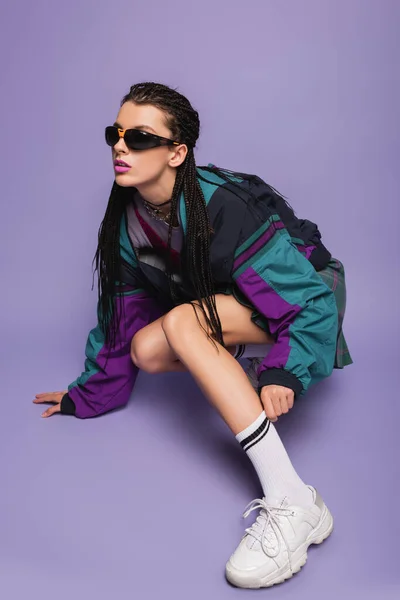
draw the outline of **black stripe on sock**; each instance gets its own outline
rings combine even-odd
[[[246,452],[252,447],[260,442],[265,436],[268,432],[270,425],[270,421],[268,421],[268,425],[266,429],[262,435],[256,440],[244,449]]]
[[[245,349],[245,345],[238,345],[238,347],[237,351],[235,355],[235,359],[240,359],[244,353]]]
[[[266,417],[264,421],[261,424],[255,431],[242,441],[240,443],[243,449],[247,450],[246,449],[245,447],[254,440],[263,432],[265,428],[269,427],[269,421],[267,417]]]

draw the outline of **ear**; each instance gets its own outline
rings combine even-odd
[[[171,157],[168,163],[169,166],[175,168],[179,167],[184,161],[186,158],[188,152],[188,148],[185,144],[181,144],[178,146],[174,147],[173,153],[171,153]]]

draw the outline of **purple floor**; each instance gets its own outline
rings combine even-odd
[[[53,351],[27,348],[15,364],[16,349],[11,346],[3,393],[5,409],[0,427],[2,466],[1,489],[0,586],[8,600],[22,600],[34,589],[34,598],[66,600],[70,598],[155,598],[172,596],[181,599],[248,597],[253,592],[236,590],[224,582],[223,564],[239,540],[244,527],[240,517],[245,504],[259,494],[259,486],[247,458],[215,412],[207,404],[188,375],[140,376],[134,397],[126,409],[89,421],[57,416],[48,420],[39,419],[41,408],[28,403],[33,391],[57,388],[57,383],[65,378],[68,368]],[[375,407],[379,385],[378,368],[386,359],[382,354],[379,362],[355,344],[354,353],[358,365],[332,376],[278,423],[280,433],[299,473],[320,490],[335,517],[335,531],[323,545],[310,549],[308,563],[295,578],[273,590],[274,598],[324,598],[349,597],[353,592],[365,598],[395,598],[394,577],[397,560],[391,525],[394,485],[395,420]],[[395,366],[387,361],[383,374],[390,390],[388,375]],[[44,376],[43,364],[52,375]]]
[[[399,300],[399,140],[400,72],[398,68],[399,3],[394,0],[255,0],[249,3],[227,0],[190,3],[185,0],[134,2],[130,0],[49,2],[24,0],[0,7],[0,55],[2,59],[0,107],[1,156],[0,281],[0,376],[2,396],[0,427],[0,600],[84,600],[224,600],[230,598],[270,597],[303,600],[400,599],[398,556],[400,323]],[[63,389],[82,372],[87,331],[94,325],[95,293],[91,291],[91,263],[112,180],[109,151],[103,141],[103,127],[114,121],[121,97],[134,82],[160,80],[185,92],[200,112],[203,128],[196,161],[260,174],[289,198],[300,216],[318,222],[327,245],[346,266],[348,303],[344,329],[355,363],[310,391],[277,426],[299,475],[319,489],[335,518],[335,532],[322,546],[310,549],[308,562],[299,574],[279,587],[258,592],[238,590],[225,583],[223,566],[244,532],[243,508],[261,492],[251,464],[221,419],[209,406],[188,375],[141,376],[127,408],[86,422],[61,415],[41,420],[42,408],[31,403],[35,393]]]

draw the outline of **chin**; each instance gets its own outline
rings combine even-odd
[[[121,174],[115,173],[115,180],[118,185],[122,187],[133,187],[136,185],[135,178],[131,176],[130,177],[128,173],[126,174]]]

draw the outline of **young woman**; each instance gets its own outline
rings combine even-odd
[[[38,394],[34,402],[55,404],[43,413],[44,418],[58,412],[82,418],[92,417],[127,404],[139,369],[152,373],[189,370],[209,401],[226,422],[257,470],[264,496],[250,503],[245,515],[260,508],[256,521],[246,532],[226,566],[226,578],[236,586],[248,588],[267,587],[291,577],[306,561],[308,545],[321,542],[332,532],[333,518],[315,487],[305,484],[295,471],[273,424],[311,385],[329,376],[333,369],[352,363],[342,331],[345,303],[344,267],[323,245],[318,227],[309,220],[298,219],[286,201],[259,177],[220,169],[214,166],[196,167],[194,151],[199,134],[199,116],[185,97],[169,87],[154,83],[135,84],[123,99],[115,124],[105,129],[106,143],[111,147],[115,178],[101,230],[95,260],[99,278],[98,324],[87,337],[85,371],[63,392]],[[237,360],[245,347],[252,357],[261,357],[249,372],[256,391]]]

